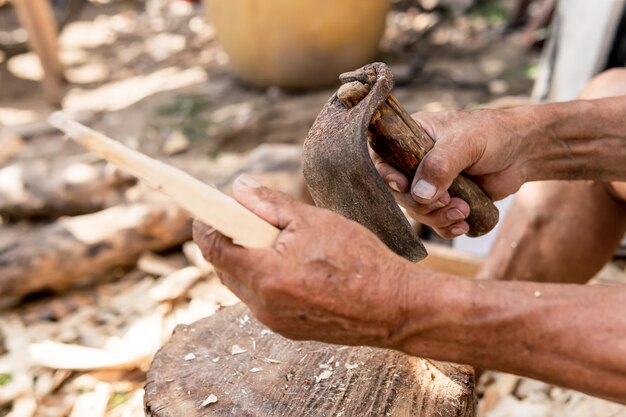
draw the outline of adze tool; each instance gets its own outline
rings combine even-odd
[[[342,74],[340,78],[342,85],[322,109],[305,139],[302,159],[304,178],[316,205],[333,210],[369,228],[392,250],[411,261],[416,262],[426,257],[427,253],[416,232],[405,217],[373,165],[368,150],[368,143],[381,158],[412,179],[421,160],[435,143],[418,123],[414,121],[390,93],[393,87],[392,73],[384,63],[373,63],[353,72]],[[449,190],[451,196],[461,198],[470,205],[470,215],[466,220],[470,227],[468,236],[480,236],[493,229],[498,220],[498,210],[485,192],[468,176],[462,173],[455,179]]]

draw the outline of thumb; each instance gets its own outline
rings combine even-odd
[[[425,156],[418,167],[411,188],[411,192],[413,199],[422,204],[429,204],[438,201],[444,194],[450,186],[455,178],[465,169],[474,163],[469,152],[465,152],[462,146],[448,144],[445,139],[439,139]]]
[[[281,229],[286,228],[288,224],[296,218],[298,214],[298,210],[302,204],[296,201],[291,197],[283,193],[262,186],[250,176],[243,174],[236,179],[233,184],[233,193],[235,198],[238,202],[261,218],[266,221]]]

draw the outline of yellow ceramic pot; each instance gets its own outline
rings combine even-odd
[[[389,0],[206,0],[209,17],[234,69],[245,82],[261,86],[276,85],[289,88],[303,88],[327,85],[335,81],[340,73],[358,68],[376,58],[379,42],[384,30]]]

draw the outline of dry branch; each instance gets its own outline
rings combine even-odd
[[[12,219],[39,217],[53,217],[84,214],[95,212],[122,202],[124,198],[124,193],[136,180],[104,163],[91,164],[79,162],[72,163],[65,159],[60,160],[40,160],[17,163],[0,169],[0,215]]]
[[[0,289],[1,299],[18,296],[45,289],[61,290],[80,281],[99,275],[116,267],[134,265],[141,253],[147,250],[159,251],[173,247],[189,239],[191,222],[187,214],[167,201],[156,201],[117,206],[94,214],[61,219],[53,224],[35,229],[21,236],[10,244],[0,249],[0,268],[2,272],[0,279]]]

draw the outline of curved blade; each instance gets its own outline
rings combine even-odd
[[[330,209],[365,226],[372,231],[389,247],[398,254],[413,262],[423,259],[428,254],[415,231],[401,211],[373,164],[368,153],[367,134],[369,123],[375,111],[387,98],[393,86],[391,75],[385,64],[373,64],[365,67],[360,71],[376,71],[377,77],[370,92],[361,102],[351,109],[346,109],[334,93],[317,117],[304,143],[303,154],[303,172],[306,183],[317,206]]]

